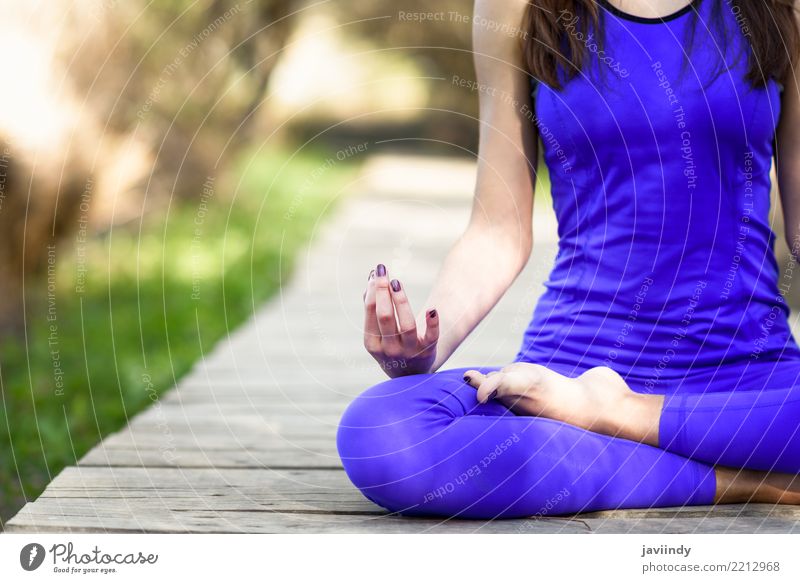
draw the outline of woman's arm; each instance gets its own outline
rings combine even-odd
[[[784,216],[784,229],[785,239],[791,253],[796,257],[800,257],[800,66],[800,62],[795,61],[794,70],[784,81],[784,89],[782,97],[781,114],[777,129],[777,176],[781,202]]]
[[[365,306],[364,345],[390,376],[429,372],[438,369],[499,300],[526,264],[532,247],[532,209],[536,161],[536,128],[531,120],[530,83],[523,63],[521,41],[526,0],[476,0],[473,23],[473,47],[480,107],[480,136],[477,179],[471,218],[465,231],[449,252],[434,283],[425,308],[415,318],[401,284],[391,278],[381,264],[370,277],[364,296]]]
[[[480,111],[480,134],[476,188],[469,225],[447,256],[426,303],[427,307],[436,307],[440,314],[440,339],[433,371],[440,367],[503,295],[526,264],[532,248],[532,212],[537,156],[536,129],[531,120],[530,79],[526,72],[521,51],[522,25],[526,1],[476,0],[473,21],[473,46]],[[417,321],[424,319],[424,310]],[[507,31],[519,31],[512,35]]]

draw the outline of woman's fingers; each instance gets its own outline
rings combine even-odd
[[[416,319],[405,291],[400,281],[396,279],[389,280],[385,265],[379,263],[376,268],[370,272],[366,289],[363,295],[365,306],[364,343],[367,350],[376,357],[392,359],[414,358],[436,346],[439,336],[439,318],[435,308],[426,312],[426,331],[424,337],[420,340],[417,329]]]
[[[438,313],[436,309],[431,309],[426,312],[426,328],[423,340],[423,349],[428,349],[437,344],[439,337],[440,326],[439,325],[440,322]]]
[[[374,276],[375,270],[373,269],[369,272],[367,280],[367,285],[362,296],[362,298],[366,303],[366,297],[369,290],[370,284]]]
[[[412,311],[407,297],[400,281],[393,278],[390,282],[390,290],[399,325],[400,335],[400,340],[406,354],[411,357],[416,356],[414,352],[417,348],[417,334],[415,317]]]
[[[484,382],[478,387],[477,398],[479,403],[485,403],[500,396],[503,391],[503,387],[505,379],[505,375],[502,373],[494,375],[487,376]]]
[[[508,375],[501,371],[492,371],[486,374],[476,370],[468,370],[464,375],[464,380],[478,390],[477,398],[479,403],[486,403],[504,396],[509,393]]]
[[[472,386],[477,389],[480,385],[488,376],[476,370],[467,370],[463,376],[463,380]]]
[[[368,352],[372,354],[379,353],[381,349],[381,336],[376,314],[376,288],[374,278],[375,270],[372,270],[368,278],[367,287],[364,295],[365,311],[364,334],[364,345]]]
[[[484,374],[475,370],[467,370],[464,375],[464,380],[477,389],[477,399],[479,403],[484,403],[497,398],[504,392],[505,377],[505,373],[494,371],[488,374]]]
[[[378,264],[374,279],[376,298],[376,316],[383,346],[387,355],[392,356],[394,352],[397,352],[400,345],[394,306],[391,296],[390,287],[387,271],[383,264]]]

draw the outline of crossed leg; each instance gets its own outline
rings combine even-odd
[[[540,514],[557,515],[609,509],[713,504],[717,487],[727,479],[725,471],[650,445],[605,435],[570,424],[538,416],[518,415],[496,400],[485,403],[478,402],[477,391],[462,380],[466,369],[452,369],[431,374],[413,375],[387,380],[368,389],[353,401],[341,419],[337,437],[337,447],[347,475],[368,499],[394,512],[411,515],[432,515],[469,518],[523,517]],[[484,374],[498,369],[489,366],[477,372]],[[733,502],[739,500],[729,495],[722,501]]]
[[[606,367],[592,368],[576,378],[569,378],[540,365],[519,362],[485,374],[476,370],[467,371],[463,379],[476,388],[478,402],[498,401],[517,414],[555,419],[597,433],[651,445],[679,455],[716,466],[717,484],[715,502],[721,503],[749,501],[800,504],[800,408],[800,387],[773,388],[704,394],[651,395],[634,392],[617,373]]]

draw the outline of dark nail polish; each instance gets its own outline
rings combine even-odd
[[[464,381],[468,383],[471,381],[471,377],[468,375],[464,375],[463,378]]]
[[[499,391],[495,390],[488,396],[487,401],[490,401],[497,397],[498,392]]]
[[[375,271],[376,270],[372,269],[369,274],[368,276],[368,280],[371,280],[373,277],[375,273]]]
[[[429,311],[428,314],[430,318],[434,318],[437,316],[437,312],[436,309],[433,309]]]
[[[386,269],[384,265],[382,264],[378,264],[376,269],[376,273],[378,277],[382,277],[386,275]]]
[[[398,292],[400,291],[401,287],[400,281],[396,279],[392,279],[390,283],[393,291]]]

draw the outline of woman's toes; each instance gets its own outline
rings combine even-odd
[[[630,390],[622,377],[615,371],[609,367],[599,366],[590,369],[581,374],[578,378],[583,381],[608,387],[613,388],[625,389]]]
[[[477,399],[479,403],[485,403],[498,397],[501,390],[505,391],[503,386],[505,382],[505,375],[501,373],[499,374],[485,377],[485,379],[478,388]]]
[[[476,370],[467,370],[463,375],[463,380],[470,385],[477,389],[480,385],[487,377],[487,376],[480,372]]]

